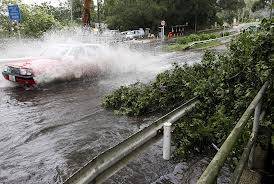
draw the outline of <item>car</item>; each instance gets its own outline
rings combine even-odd
[[[241,31],[243,32],[257,32],[261,29],[259,25],[253,25],[249,26],[246,28]]]
[[[140,38],[144,38],[145,34],[145,32],[143,28],[139,28],[138,30],[133,30],[122,32],[121,31],[121,35],[125,37],[127,41],[128,40],[131,40]]]
[[[134,32],[135,31],[128,31],[125,36],[127,40],[131,40],[135,38],[136,36]]]
[[[96,63],[90,62],[96,55],[99,50],[105,49],[105,46],[98,44],[59,44],[57,45],[50,46],[46,49],[37,57],[32,58],[10,59],[10,63],[6,64],[2,70],[2,74],[6,80],[13,82],[20,85],[27,86],[34,86],[40,83],[44,82],[49,78],[51,80],[61,78],[61,79],[74,78],[79,78],[85,75],[94,75],[99,69]]]

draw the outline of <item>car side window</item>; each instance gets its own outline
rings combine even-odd
[[[77,47],[73,49],[72,48],[70,55],[74,57],[76,59],[84,58],[86,55],[85,50],[81,47]]]
[[[86,46],[87,56],[88,57],[95,56],[98,51],[98,47],[96,46],[88,46],[87,48]]]

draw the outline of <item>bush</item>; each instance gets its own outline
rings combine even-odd
[[[223,35],[215,34],[216,33],[208,34],[203,33],[201,34],[193,34],[186,36],[177,38],[176,43],[179,44],[186,44],[197,41],[201,41],[205,40],[214,39],[222,36]]]
[[[179,44],[185,44],[190,42],[190,41],[186,35],[185,37],[181,37],[177,38],[176,43]]]
[[[210,37],[210,39],[215,39],[219,37],[221,37],[216,34],[211,34]]]
[[[207,40],[211,39],[211,34],[203,34],[199,35],[200,39],[198,40]]]
[[[170,44],[172,45],[169,45],[163,49],[167,50],[165,51],[182,51],[188,48],[188,45],[186,44]]]
[[[197,41],[201,41],[200,40],[201,37],[198,35],[196,34],[192,34],[188,36],[191,42]]]
[[[229,32],[226,32],[222,33],[222,36],[229,36],[231,34]]]
[[[199,96],[201,103],[197,108],[186,117],[180,120],[176,125],[174,140],[177,148],[176,153],[181,156],[185,156],[194,150],[199,150],[203,149],[210,144],[214,143],[220,146],[226,138],[235,124],[234,124],[245,110],[263,84],[272,73],[274,65],[269,58],[271,53],[272,43],[270,32],[260,32],[258,33],[243,33],[232,41],[228,53],[219,55],[212,52],[206,52],[201,63],[195,64],[191,66],[174,64],[173,68],[157,75],[156,79],[148,84],[137,83],[129,86],[120,88],[104,98],[103,103],[104,107],[115,110],[122,114],[133,116],[139,116],[154,112],[166,112],[185,101],[195,96]],[[248,130],[242,134],[242,143],[248,136]],[[270,111],[270,116],[274,113]]]

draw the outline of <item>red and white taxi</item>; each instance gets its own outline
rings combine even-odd
[[[5,65],[2,73],[5,79],[16,83],[20,85],[29,86],[33,86],[49,78],[53,79],[62,78],[74,77],[78,78],[83,75],[87,75],[92,73],[97,72],[98,68],[95,63],[91,62],[99,51],[103,50],[104,46],[96,44],[61,44],[49,47],[41,53],[39,57],[23,59],[11,59],[9,64]]]

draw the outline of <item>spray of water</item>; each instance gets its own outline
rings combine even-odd
[[[39,84],[48,83],[57,80],[69,80],[86,77],[94,77],[97,75],[124,75],[130,73],[142,73],[153,74],[166,68],[159,60],[159,58],[147,52],[134,51],[130,49],[128,44],[123,43],[120,36],[110,31],[106,31],[99,35],[88,31],[83,32],[82,28],[69,28],[71,29],[57,30],[53,30],[46,33],[42,39],[36,40],[31,39],[17,40],[8,40],[0,46],[1,57],[0,64],[0,70],[6,63],[16,63],[24,61],[30,61],[30,66],[36,73],[35,79]],[[100,49],[90,47],[81,54],[80,55],[77,46],[86,45],[89,44],[96,44]],[[79,58],[69,57],[66,54],[62,53],[62,49],[81,56]],[[9,82],[4,81],[1,76],[0,87],[7,86]],[[40,55],[47,48],[46,54]],[[60,45],[65,48],[59,49]],[[56,57],[56,55],[60,56],[62,57]]]

